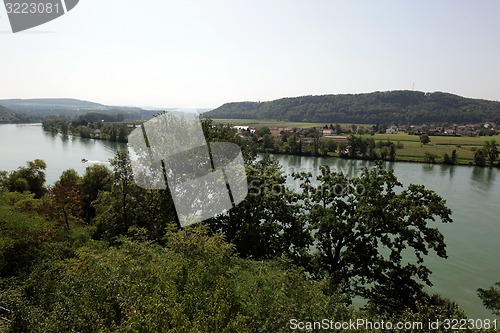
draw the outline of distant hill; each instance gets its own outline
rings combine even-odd
[[[103,109],[107,108],[104,105],[97,103],[80,100],[76,99],[62,98],[49,98],[45,99],[10,99],[0,100],[0,104],[10,108],[19,110],[23,109],[27,110],[41,108],[58,108],[62,107],[69,108],[80,108]]]
[[[25,115],[42,117],[51,116],[72,116],[79,115],[91,112],[108,113],[123,113],[128,118],[133,118],[150,117],[155,113],[151,111],[147,111],[137,107],[111,106],[101,104],[82,100],[65,98],[49,98],[45,99],[8,99],[0,100],[0,104],[16,113]]]
[[[263,119],[269,120],[335,123],[364,123],[368,124],[383,123],[413,124],[434,123],[479,123],[489,121],[500,123],[500,102],[466,98],[443,92],[426,93],[417,91],[389,91],[358,94],[349,94],[310,96],[306,96],[291,98],[284,98],[267,102],[241,102],[227,103],[211,111],[204,113],[204,116],[212,118]]]
[[[15,115],[12,111],[1,105],[0,106],[0,123],[7,123],[12,122],[16,120],[16,116]]]

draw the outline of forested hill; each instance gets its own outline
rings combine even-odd
[[[0,106],[0,123],[8,123],[14,121],[16,118],[15,114],[10,110],[1,105]]]
[[[479,123],[489,121],[500,123],[500,102],[466,98],[452,94],[439,92],[427,93],[416,91],[392,91],[357,94],[323,95],[319,96],[307,96],[291,98],[284,98],[267,102],[241,102],[227,103],[205,114],[209,118],[264,119],[286,121],[299,121],[333,123],[365,123],[369,124],[382,123],[416,124],[431,123]]]
[[[65,98],[48,98],[46,99],[8,99],[0,100],[0,104],[19,114],[43,117],[54,115],[65,115],[72,116],[92,112],[117,113],[130,114],[136,117],[142,113],[155,114],[152,112],[146,111],[137,107],[111,106],[101,104],[92,102],[75,99]]]
[[[16,112],[28,114],[36,114],[40,113],[47,114],[58,114],[73,113],[77,111],[89,112],[104,111],[118,111],[122,112],[133,111],[140,111],[140,108],[117,106],[112,106],[70,98],[39,98],[35,99],[6,99],[0,100],[0,104]]]

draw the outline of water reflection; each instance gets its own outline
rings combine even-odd
[[[434,166],[436,165],[432,164],[422,164],[422,169],[425,173],[432,174],[434,173]]]
[[[57,138],[58,134],[54,132],[47,131],[43,131],[44,136],[49,139],[52,141],[50,142],[55,142]]]
[[[490,190],[495,180],[497,171],[496,169],[481,167],[472,167],[471,178],[473,186],[477,187],[483,191],[486,192]]]
[[[68,144],[70,140],[68,136],[69,135],[61,135],[60,137],[63,147],[66,147]]]
[[[453,179],[454,174],[455,176],[457,166],[455,165],[440,165],[440,174],[443,178],[444,177],[448,176],[450,180]]]
[[[95,145],[95,140],[85,138],[81,138],[77,137],[79,138],[75,138],[79,144],[87,148],[90,148]]]

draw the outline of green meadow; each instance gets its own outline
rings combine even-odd
[[[475,151],[481,148],[487,140],[495,139],[497,136],[489,137],[465,137],[443,136],[430,136],[430,143],[423,145],[418,135],[410,135],[406,133],[398,133],[396,134],[378,134],[372,135],[366,134],[361,136],[367,138],[372,137],[377,141],[391,141],[395,143],[400,142],[404,147],[397,149],[396,159],[401,161],[424,162],[424,157],[426,153],[434,155],[437,163],[441,163],[445,153],[451,156],[453,150],[457,150],[458,160],[458,164],[472,164]],[[323,127],[326,123],[300,122],[296,122],[269,120],[247,119],[213,119],[214,123],[223,124],[257,127],[299,128]],[[354,124],[368,128],[373,125],[367,124]],[[339,124],[343,127],[348,127],[353,124]]]
[[[402,161],[408,161],[423,162],[426,153],[436,155],[436,160],[439,164],[446,152],[450,157],[453,150],[457,150],[458,160],[458,164],[468,164],[473,162],[474,152],[484,146],[486,141],[496,137],[464,137],[442,136],[430,136],[430,143],[423,145],[418,135],[410,135],[406,133],[400,133],[396,134],[376,134],[372,137],[377,141],[386,141],[399,142],[403,144],[403,148],[397,150],[397,155],[396,159]],[[371,137],[371,135],[363,135],[363,137]]]
[[[295,122],[283,121],[271,120],[249,119],[222,119],[214,118],[213,121],[218,124],[229,124],[235,126],[239,125],[242,126],[249,126],[258,128],[262,127],[279,128],[288,128],[286,127],[295,128],[306,128],[317,127],[321,128],[325,125],[330,125],[329,123],[305,122]],[[373,125],[367,124],[353,124],[358,126],[370,127]],[[353,125],[351,124],[339,124],[343,127],[347,127]]]

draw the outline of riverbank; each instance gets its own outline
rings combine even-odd
[[[424,144],[420,136],[406,133],[382,134],[357,134],[330,136],[325,136],[315,127],[321,124],[313,123],[302,123],[302,127],[298,127],[291,131],[270,130],[266,125],[255,131],[240,131],[241,143],[260,153],[267,153],[303,156],[324,157],[329,156],[349,159],[368,160],[381,160],[390,161],[434,164],[499,167],[498,156],[498,149],[494,140],[498,136],[477,136],[471,137],[430,135]],[[83,138],[126,143],[128,139],[128,135],[139,124],[109,123],[95,123],[83,125],[79,125],[58,120],[46,120],[43,124],[44,130]],[[299,123],[285,123],[290,126],[299,126]],[[232,126],[227,124],[219,126]]]

